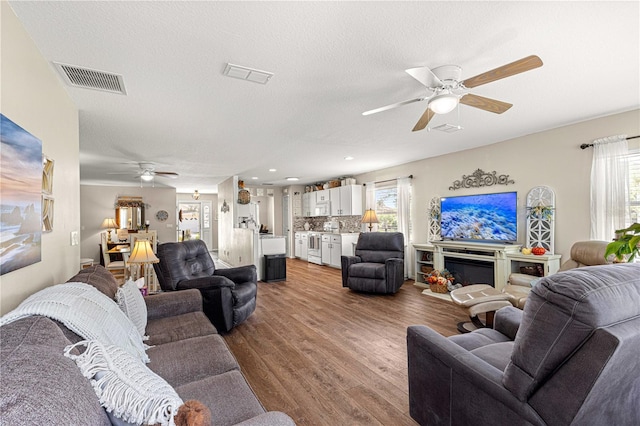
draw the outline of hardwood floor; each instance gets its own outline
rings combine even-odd
[[[406,342],[406,327],[413,324],[425,324],[448,336],[456,333],[456,323],[468,319],[461,309],[448,302],[422,295],[421,290],[408,280],[396,295],[373,295],[357,293],[341,286],[341,271],[295,259],[287,259],[287,281],[272,283],[259,283],[257,307],[255,313],[245,322],[223,337],[237,359],[246,378],[267,410],[284,411],[300,425],[416,425],[409,415]]]

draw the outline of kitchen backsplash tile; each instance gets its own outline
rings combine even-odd
[[[297,231],[304,231],[305,229],[304,225],[308,222],[312,231],[322,231],[324,223],[330,220],[330,217],[311,217],[310,218],[298,217],[294,218],[293,227],[294,232]],[[338,222],[340,226],[340,233],[362,232],[361,215],[356,216],[342,216],[335,218]]]

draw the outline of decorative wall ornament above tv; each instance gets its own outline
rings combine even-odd
[[[463,188],[477,188],[496,185],[502,185],[515,184],[515,180],[509,179],[509,175],[497,175],[497,171],[485,172],[478,168],[476,171],[469,175],[463,175],[461,179],[453,182],[452,186],[449,187],[449,190],[455,190]]]

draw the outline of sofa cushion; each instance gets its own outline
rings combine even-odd
[[[237,361],[229,350],[221,336],[217,334],[212,334],[207,336],[195,337],[175,342],[168,343],[152,347],[147,352],[151,360],[148,367],[163,378],[174,387],[202,379],[209,376],[216,375],[239,368]]]
[[[137,284],[139,280],[135,282],[130,279],[125,284],[118,289],[116,293],[116,301],[119,307],[131,321],[135,326],[141,336],[144,336],[147,322],[147,311],[146,304]]]
[[[146,331],[149,337],[147,344],[153,346],[188,339],[194,337],[217,334],[217,330],[202,311],[197,312],[192,312],[180,315],[148,320]]]
[[[88,284],[94,287],[111,299],[114,299],[118,288],[118,284],[115,278],[107,269],[100,265],[95,265],[81,270],[66,282],[80,282]]]
[[[212,423],[217,426],[233,425],[266,412],[240,372],[236,370],[228,372],[176,387],[177,392],[183,400],[195,399],[200,401],[208,407],[212,414]]]
[[[494,343],[480,347],[470,351],[475,355],[486,362],[495,367],[501,371],[504,371],[510,360],[513,349],[513,341],[508,342]]]
[[[84,376],[91,380],[95,393],[106,410],[110,412],[119,419],[136,424],[156,424],[167,425],[173,422],[173,417],[183,402],[173,388],[161,377],[154,373],[137,358],[126,351],[116,346],[103,344],[95,340],[91,341],[85,340],[65,348],[65,355],[75,361],[78,367]],[[79,356],[72,353],[74,349],[87,347]]]
[[[448,339],[454,342],[465,349],[469,351],[497,343],[504,342],[508,342],[510,339],[502,333],[490,328],[482,328],[473,331],[473,332],[448,337]]]
[[[8,425],[70,425],[79,424],[77,419],[82,419],[83,424],[109,426],[110,422],[89,382],[70,359],[64,357],[63,350],[69,343],[55,322],[43,316],[31,316],[0,327],[0,362],[1,366],[0,383],[0,423]]]

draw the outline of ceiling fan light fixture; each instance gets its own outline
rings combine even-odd
[[[429,107],[434,113],[439,114],[445,114],[450,112],[458,106],[459,97],[449,92],[445,92],[436,96],[429,101]]]
[[[154,178],[153,174],[152,173],[148,171],[144,171],[140,176],[141,179],[148,182],[153,180]]]

